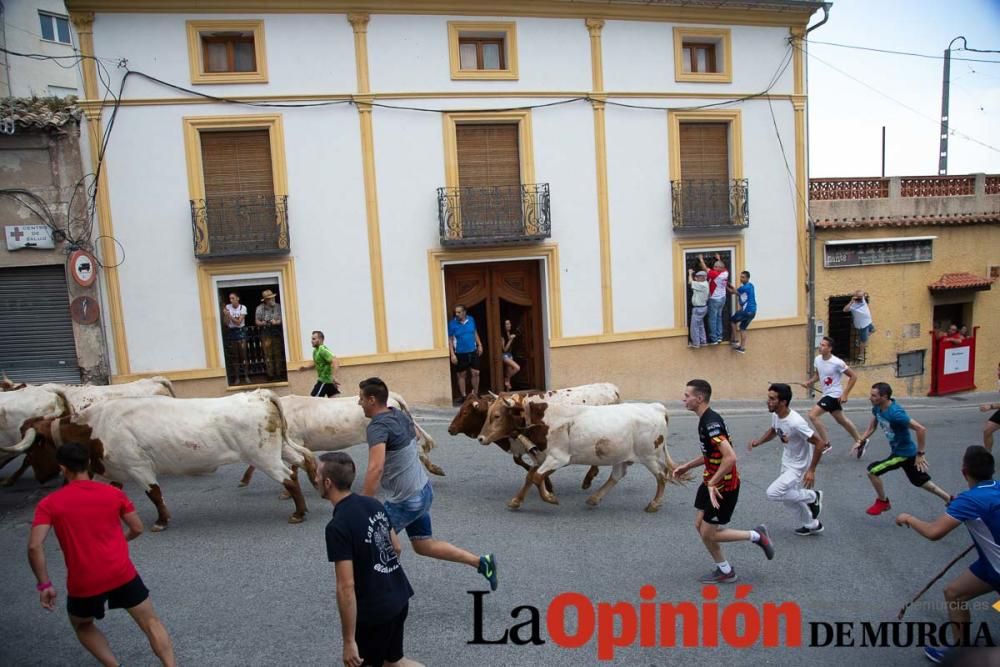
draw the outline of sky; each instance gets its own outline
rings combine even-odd
[[[881,126],[886,126],[886,176],[936,175],[938,170],[943,62],[940,57],[954,37],[965,36],[969,48],[1000,51],[1000,0],[834,0],[828,23],[809,33],[808,93],[809,97],[810,177],[880,176],[881,172]],[[1000,173],[1000,53],[980,53],[952,50],[948,174]],[[820,41],[940,56],[934,59],[871,52],[825,45]],[[960,61],[955,58],[991,60],[998,64]],[[810,24],[820,22],[823,12],[816,12]]]

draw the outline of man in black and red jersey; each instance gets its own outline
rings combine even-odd
[[[693,468],[704,466],[703,484],[699,487],[694,505],[697,510],[695,525],[704,544],[714,559],[715,569],[699,579],[703,583],[733,583],[737,578],[735,571],[723,556],[721,542],[750,541],[760,546],[769,561],[774,558],[774,549],[764,524],[760,524],[754,530],[746,531],[723,528],[729,523],[738,501],[740,480],[736,465],[737,458],[724,421],[721,416],[709,407],[712,389],[706,380],[696,379],[688,382],[683,397],[685,408],[699,416],[698,432],[702,450],[702,456],[676,467],[673,473],[676,479]]]

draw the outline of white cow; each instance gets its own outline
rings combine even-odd
[[[116,385],[71,385],[52,383],[41,385],[25,385],[15,386],[4,374],[2,383],[6,389],[0,393],[0,446],[11,445],[21,439],[20,429],[22,424],[30,418],[52,417],[80,412],[98,401],[116,398],[151,396],[175,396],[172,385],[168,379],[159,376]],[[29,464],[26,460],[13,475],[0,482],[0,486],[11,487],[26,470]],[[13,459],[17,455],[0,455],[0,468]]]
[[[508,505],[513,508],[519,507],[528,488],[535,482],[543,492],[542,482],[557,469],[570,464],[613,467],[609,480],[588,499],[587,503],[595,507],[604,496],[625,474],[632,463],[639,462],[653,474],[657,481],[657,492],[644,511],[656,512],[661,506],[665,483],[673,480],[671,473],[675,466],[667,450],[668,418],[666,408],[659,403],[635,403],[601,406],[551,404],[538,397],[523,399],[516,397],[493,401],[479,440],[483,444],[505,437],[513,438],[541,464],[528,477],[518,494]]]
[[[266,389],[218,398],[198,399],[176,399],[160,397],[125,398],[95,403],[89,408],[68,418],[50,418],[28,421],[21,444],[5,450],[13,454],[34,447],[31,457],[36,476],[43,483],[58,474],[54,449],[63,442],[77,441],[89,448],[92,472],[119,484],[131,481],[141,485],[159,511],[153,531],[165,529],[170,518],[156,477],[163,474],[194,475],[212,472],[221,465],[242,462],[258,467],[267,475],[284,485],[295,501],[295,511],[288,522],[298,523],[304,520],[306,508],[300,487],[292,474],[292,466],[304,466],[312,481],[316,465],[311,452],[288,438],[286,423],[278,397]]]
[[[366,442],[366,430],[370,420],[366,417],[356,397],[323,398],[294,395],[279,398],[288,424],[290,438],[301,443],[312,452],[336,451]],[[430,461],[428,452],[436,446],[433,438],[414,421],[419,447],[419,458],[428,471],[436,475],[445,475],[440,467]],[[401,410],[412,417],[407,404],[402,396],[390,391],[388,406]],[[252,465],[247,469],[239,485],[246,486],[251,480],[253,469]]]

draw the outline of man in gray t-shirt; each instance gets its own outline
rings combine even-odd
[[[399,535],[405,529],[415,552],[421,555],[472,566],[489,581],[492,591],[497,589],[496,559],[493,554],[478,556],[444,541],[433,539],[430,510],[433,498],[433,492],[428,478],[418,459],[415,428],[408,414],[387,406],[389,392],[384,382],[378,378],[370,378],[359,383],[359,402],[370,422],[367,428],[367,441],[369,448],[368,464],[362,494],[374,497],[378,485],[386,491],[384,506],[392,527]]]

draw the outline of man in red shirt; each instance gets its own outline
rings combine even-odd
[[[104,635],[93,622],[104,617],[106,602],[110,608],[125,608],[146,635],[153,650],[164,666],[173,667],[175,663],[171,639],[154,610],[148,592],[130,559],[126,542],[141,536],[143,525],[132,503],[122,491],[109,485],[92,481],[87,474],[88,450],[79,443],[66,443],[57,450],[57,461],[68,484],[40,501],[36,509],[28,546],[29,563],[36,577],[41,605],[49,611],[54,610],[57,593],[48,575],[44,551],[44,542],[51,527],[55,530],[67,567],[67,609],[71,623],[81,644],[104,666],[115,667],[119,665]],[[130,529],[127,535],[122,533],[121,521]]]

